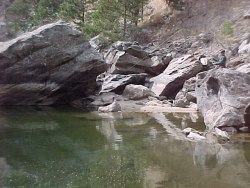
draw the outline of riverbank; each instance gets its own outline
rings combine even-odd
[[[165,104],[161,101],[155,100],[151,100],[146,99],[137,101],[129,100],[122,100],[117,102],[121,105],[122,112],[170,112],[170,113],[174,112],[185,113],[189,113],[198,112],[196,108],[194,107],[183,108],[179,107],[173,107],[169,104]]]

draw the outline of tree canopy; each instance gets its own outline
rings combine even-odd
[[[84,31],[87,36],[92,37],[101,34],[115,40],[124,37],[129,36],[132,30],[137,27],[139,22],[143,19],[144,9],[145,6],[148,2],[148,0],[15,0],[13,4],[8,8],[8,13],[12,18],[10,25],[14,30],[21,30],[45,23],[60,19],[77,24],[80,29]],[[182,1],[180,0],[169,0],[165,2],[173,6],[178,7]]]

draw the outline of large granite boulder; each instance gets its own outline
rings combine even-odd
[[[244,111],[246,107],[250,101],[250,75],[233,70],[221,68],[217,69],[213,69],[207,72],[203,72],[197,75],[196,89],[196,93],[198,109],[204,117],[204,121],[206,125],[209,129],[219,128],[225,130],[233,130],[230,128],[238,129],[243,126],[244,122]]]
[[[147,73],[154,76],[159,74],[165,69],[172,58],[171,54],[166,54],[165,49],[160,49],[154,46],[141,46],[135,42],[123,42],[119,41],[114,43],[110,49],[105,55],[105,60],[107,64],[109,64],[110,68],[108,72],[112,74],[132,74]]]
[[[72,101],[76,98],[86,96],[92,93],[96,88],[96,76],[105,71],[107,67],[103,60],[102,56],[92,48],[81,32],[65,23],[58,22],[43,26],[31,32],[22,35],[10,41],[0,43],[0,105],[43,105],[66,104]]]
[[[203,66],[202,65],[194,56],[190,55],[185,55],[184,57],[178,58],[173,59],[169,64],[169,65],[162,74],[159,75],[150,79],[150,80],[153,84],[151,90],[158,96],[162,96],[173,97],[182,87],[185,81],[193,77],[198,73],[203,70]]]

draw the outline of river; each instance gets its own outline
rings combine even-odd
[[[249,135],[237,135],[233,142],[224,145],[190,141],[186,140],[178,130],[188,127],[192,127],[198,130],[204,130],[203,120],[195,113],[188,114],[168,113],[117,113],[99,114],[95,112],[85,112],[70,108],[14,108],[0,109],[0,187],[11,188],[126,188],[219,188],[223,187],[232,188],[250,188],[250,152]]]

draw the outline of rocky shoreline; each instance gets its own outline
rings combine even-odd
[[[67,105],[72,104],[81,108],[90,107],[96,108],[101,107],[106,108],[115,101],[120,105],[119,109],[124,112],[199,112],[203,117],[207,128],[210,132],[218,129],[230,132],[248,132],[250,125],[249,117],[250,101],[250,35],[246,35],[238,45],[237,50],[231,51],[227,48],[228,54],[227,68],[214,67],[210,64],[203,66],[199,60],[202,55],[210,59],[215,51],[209,50],[213,44],[213,35],[204,33],[196,37],[189,37],[182,40],[170,41],[160,47],[153,44],[141,45],[136,42],[130,42],[118,41],[112,45],[105,52],[98,52],[99,46],[85,39],[84,34],[67,23],[58,22],[43,26],[31,32],[24,34],[13,40],[1,43],[0,52],[0,105]]]

